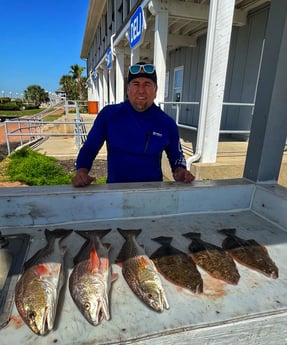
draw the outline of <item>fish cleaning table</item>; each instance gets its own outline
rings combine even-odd
[[[44,229],[52,230],[58,228],[81,230],[113,228],[102,242],[111,244],[110,258],[113,273],[118,273],[118,278],[112,285],[110,299],[111,320],[102,322],[97,326],[92,326],[84,318],[73,302],[67,284],[73,265],[73,259],[84,241],[74,232],[63,241],[67,247],[66,260],[66,282],[61,293],[54,330],[44,336],[37,336],[24,324],[14,305],[9,324],[0,330],[0,345],[16,343],[27,344],[83,344],[163,344],[198,345],[209,344],[280,345],[287,344],[287,216],[287,190],[277,185],[259,186],[241,179],[225,181],[200,181],[187,186],[179,183],[155,183],[101,186],[92,186],[82,189],[75,189],[69,186],[1,189],[0,196],[1,234],[27,233],[32,237],[28,258],[46,244]],[[279,269],[279,279],[272,279],[236,263],[241,277],[237,286],[230,285],[213,278],[199,268],[203,281],[203,294],[197,295],[175,285],[161,277],[170,307],[161,313],[155,312],[140,301],[129,288],[121,273],[121,267],[114,262],[124,241],[117,229],[141,228],[142,232],[137,239],[139,243],[144,245],[147,254],[151,255],[160,245],[151,239],[158,236],[173,236],[172,245],[187,253],[190,241],[181,235],[188,232],[200,232],[202,239],[220,246],[225,236],[216,231],[223,228],[236,228],[238,236],[245,239],[253,239],[265,246]]]

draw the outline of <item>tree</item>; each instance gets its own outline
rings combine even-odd
[[[70,72],[68,73],[72,74],[73,79],[75,80],[77,84],[77,88],[80,100],[83,99],[83,90],[82,75],[83,70],[84,72],[85,67],[80,66],[77,64],[75,64],[70,66]]]
[[[45,91],[41,86],[37,85],[29,85],[25,91],[24,89],[24,98],[26,102],[35,103],[33,104],[38,107],[42,104],[40,103],[45,103],[49,102],[49,97],[48,92]]]
[[[71,75],[63,75],[61,78],[59,83],[61,86],[66,95],[66,98],[72,100],[78,99],[78,93],[77,86],[74,79]]]

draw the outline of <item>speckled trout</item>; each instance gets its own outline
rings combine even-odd
[[[109,301],[109,295],[112,281],[116,279],[118,275],[112,275],[109,260],[109,252],[111,245],[102,243],[101,239],[111,231],[111,229],[101,230],[77,231],[75,232],[87,240],[85,242],[74,259],[74,263],[75,265],[69,279],[69,289],[73,300],[82,314],[90,324],[95,325],[99,324],[102,319],[110,320]]]
[[[47,245],[39,251],[24,264],[24,272],[17,284],[15,290],[15,303],[18,311],[21,317],[31,330],[38,335],[44,335],[53,329],[60,291],[64,282],[64,256],[66,249],[60,245],[61,241],[73,231],[71,230],[59,229],[52,231],[46,229],[45,234],[47,241]]]
[[[192,258],[185,253],[179,250],[171,245],[172,237],[161,236],[151,239],[153,240],[161,244],[161,245],[150,257],[155,264],[159,272],[168,280],[172,283],[187,289],[197,294],[203,292],[203,281],[201,275],[196,266]]]
[[[135,229],[125,230],[118,228],[119,233],[126,239],[118,256],[117,261],[122,263],[122,272],[125,279],[133,292],[147,305],[157,312],[161,312],[169,307],[167,300],[160,278],[160,276],[153,261],[147,256],[143,247],[138,244],[136,238],[140,233],[142,229]]]
[[[247,267],[261,273],[270,278],[276,279],[279,275],[279,271],[278,268],[269,255],[268,251],[266,247],[260,244],[253,239],[246,240],[236,236],[236,231],[235,227],[230,229],[222,229],[217,231],[224,234],[227,236],[223,241],[222,246],[234,260]]]
[[[190,255],[193,259],[196,264],[204,270],[210,275],[215,278],[223,281],[229,284],[237,285],[240,278],[240,275],[237,269],[236,265],[233,260],[222,248],[208,242],[201,240],[201,233],[191,232],[182,235],[192,240],[191,244],[189,245]]]

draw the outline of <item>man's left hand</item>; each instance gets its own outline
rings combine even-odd
[[[174,172],[173,175],[175,181],[178,181],[187,183],[191,183],[195,178],[195,176],[191,174],[188,170],[182,167],[177,167]]]

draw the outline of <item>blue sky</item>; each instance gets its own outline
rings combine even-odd
[[[0,26],[0,97],[5,91],[5,95],[9,95],[11,91],[13,96],[20,95],[28,86],[34,84],[39,85],[47,91],[52,92],[59,88],[59,81],[61,76],[69,73],[71,65],[77,64],[86,68],[86,61],[80,58],[81,51],[89,3],[89,0],[50,0],[46,1],[36,0],[1,0],[0,9],[1,13]],[[86,75],[85,69],[82,75]]]

